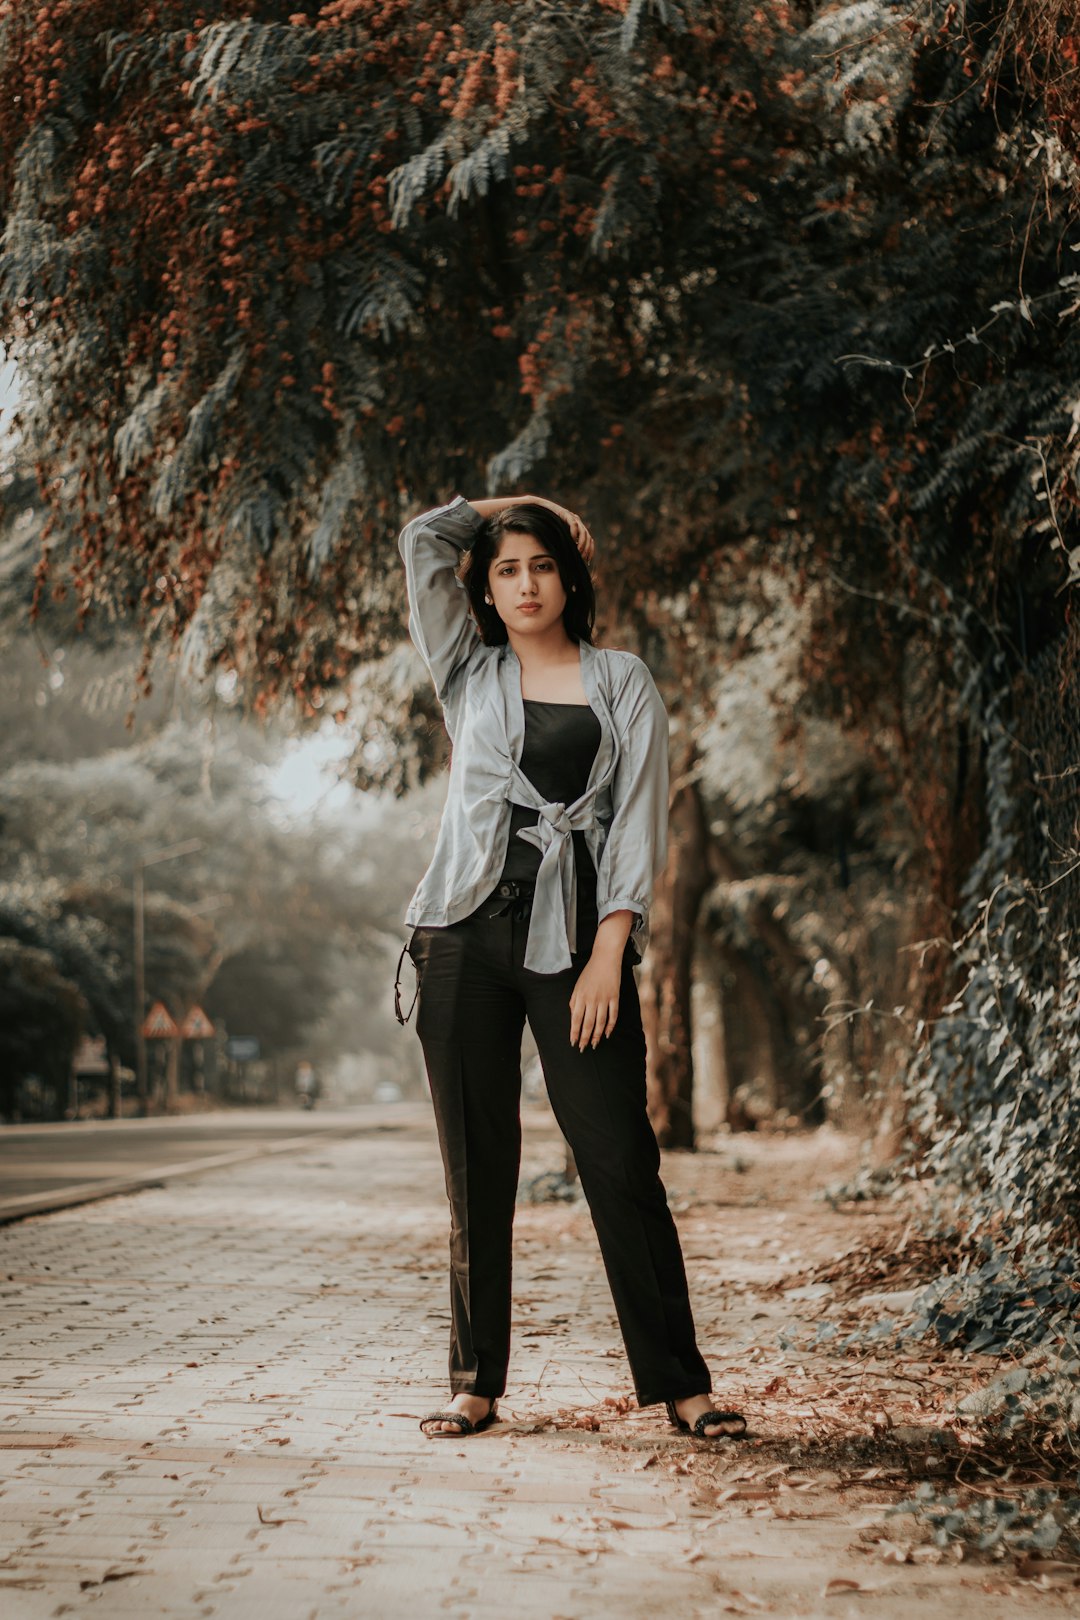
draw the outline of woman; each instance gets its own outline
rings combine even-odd
[[[520,1161],[520,1052],[525,1018],[535,1038],[553,1111],[573,1153],[601,1248],[640,1406],[665,1402],[672,1423],[707,1439],[746,1431],[741,1414],[712,1410],[710,1373],[696,1346],[681,1249],[661,1179],[659,1149],[646,1113],[645,1042],[633,969],[647,946],[652,885],[667,856],[668,716],[645,663],[631,652],[593,647],[592,538],[580,517],[539,496],[467,501],[461,496],[407,523],[399,538],[409,596],[409,633],[431,673],[453,746],[449,790],[433,857],[404,917],[418,984],[417,1021],[433,1103],[451,1213],[450,1404],[420,1421],[430,1437],[472,1435],[494,1422],[509,1360],[512,1228]]]

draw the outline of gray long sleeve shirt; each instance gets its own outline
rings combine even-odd
[[[551,975],[569,967],[576,944],[576,876],[572,832],[581,828],[597,873],[597,920],[625,908],[636,914],[630,938],[640,961],[648,943],[653,884],[666,862],[669,776],[667,712],[646,663],[630,651],[579,645],[583,687],[602,731],[585,792],[571,804],[545,802],[520,769],[525,730],[520,662],[511,645],[485,646],[469,610],[467,593],[455,570],[484,520],[460,494],[449,503],[413,518],[401,531],[398,545],[406,570],[410,636],[430,672],[452,744],[449,788],[432,860],[412,898],[404,919],[406,927],[447,926],[469,915],[492,892],[504,867],[513,802],[537,810],[537,823],[518,834],[539,846],[541,854],[524,960],[526,969]]]

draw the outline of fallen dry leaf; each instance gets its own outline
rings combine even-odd
[[[535,1538],[538,1545],[547,1544],[556,1546],[563,1550],[574,1552],[585,1558],[587,1562],[595,1562],[600,1549],[575,1546],[557,1537],[539,1536]],[[605,1546],[603,1550],[610,1552],[611,1548]]]
[[[723,1594],[727,1599],[724,1605],[724,1612],[743,1614],[758,1613],[769,1608],[765,1602],[754,1595],[736,1590]]]
[[[143,1569],[120,1569],[118,1570],[110,1570],[98,1578],[87,1578],[80,1580],[80,1590],[84,1590],[111,1582],[140,1576],[149,1572]]]
[[[621,1414],[627,1414],[632,1408],[636,1409],[636,1404],[628,1394],[619,1397],[607,1396],[600,1401],[600,1405]]]
[[[911,1551],[910,1547],[894,1543],[886,1539],[882,1539],[875,1542],[872,1549],[882,1561],[889,1563],[903,1564],[909,1562]]]
[[[654,1521],[647,1524],[635,1524],[629,1521],[612,1518],[602,1515],[591,1515],[588,1521],[598,1529],[628,1530],[641,1529],[654,1530],[671,1527],[679,1522],[678,1515],[673,1513],[662,1521]]]
[[[1063,1560],[1043,1558],[1028,1552],[1020,1552],[1015,1558],[1014,1563],[1017,1574],[1025,1578],[1066,1575],[1080,1579],[1080,1566]]]
[[[881,1588],[876,1584],[866,1584],[852,1578],[836,1577],[829,1580],[822,1592],[822,1596],[828,1597],[848,1592],[867,1593],[875,1592]]]
[[[265,1514],[261,1505],[257,1505],[257,1511],[260,1522],[266,1525],[277,1525],[289,1522],[307,1523],[305,1519],[297,1517],[292,1518],[286,1517],[270,1517]]]

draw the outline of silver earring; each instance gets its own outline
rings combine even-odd
[[[489,596],[485,596],[485,602],[489,605],[493,605],[493,599]]]

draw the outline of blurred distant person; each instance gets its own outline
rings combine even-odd
[[[298,1102],[302,1108],[309,1109],[314,1108],[318,1090],[318,1082],[313,1066],[309,1061],[303,1060],[298,1065],[295,1077],[295,1090]]]

